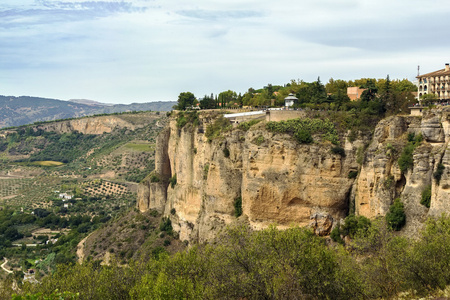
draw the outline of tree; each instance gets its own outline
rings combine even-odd
[[[437,96],[433,93],[429,93],[431,94],[425,94],[420,97],[421,104],[425,106],[429,106],[433,104],[434,102],[438,101],[438,100]]]
[[[236,92],[229,90],[227,91],[221,92],[219,95],[219,103],[221,103],[221,106],[222,108],[229,105],[233,105],[237,100],[237,96]]]
[[[390,206],[389,211],[386,215],[386,221],[389,228],[397,231],[401,229],[406,223],[406,216],[404,210],[404,206],[400,199],[397,197],[394,201],[394,203]]]
[[[362,85],[361,84],[361,88],[367,89],[361,94],[361,100],[367,102],[374,100],[378,91],[378,89],[375,84],[375,80],[369,79],[368,79],[366,83]]]
[[[178,97],[178,105],[177,105],[173,107],[179,110],[184,110],[189,107],[193,105],[196,99],[193,93],[189,92],[182,92]]]
[[[203,109],[212,109],[216,108],[216,102],[212,96],[210,97],[206,95],[205,95],[201,101],[200,99],[200,108]]]

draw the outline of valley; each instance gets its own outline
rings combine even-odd
[[[300,113],[269,112],[257,118],[230,123],[223,110],[172,112],[166,115],[149,112],[116,116],[103,116],[87,120],[70,120],[4,130],[0,187],[2,208],[0,215],[1,255],[9,260],[2,275],[4,282],[17,281],[25,292],[52,294],[57,290],[83,294],[82,298],[110,297],[114,294],[137,299],[163,297],[217,298],[220,294],[234,299],[241,296],[282,298],[286,295],[321,295],[340,299],[359,298],[388,298],[401,292],[413,298],[422,295],[446,295],[445,285],[435,285],[433,280],[422,277],[427,268],[440,268],[447,258],[441,250],[449,234],[446,203],[448,182],[447,141],[449,135],[448,106],[425,110],[422,116],[399,114],[383,118],[357,117],[349,112],[304,110]],[[444,256],[438,260],[428,260],[427,253]],[[105,287],[115,281],[128,282],[124,285]],[[80,282],[90,288],[81,290]]]
[[[31,269],[35,272],[33,277],[39,278],[52,271],[58,263],[69,263],[78,260],[75,251],[81,239],[113,218],[125,217],[135,205],[138,183],[154,169],[154,153],[156,137],[166,121],[165,115],[158,112],[138,112],[60,121],[52,123],[28,125],[0,131],[0,145],[0,204],[1,208],[0,235],[0,250],[2,257],[8,257],[7,267],[14,272],[14,276],[21,279],[21,271]],[[119,245],[116,249],[119,255],[123,250]],[[88,257],[93,258],[96,254],[93,250]],[[131,259],[123,252],[122,257]],[[2,273],[3,279],[8,274]]]

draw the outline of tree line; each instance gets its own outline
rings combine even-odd
[[[413,239],[397,236],[383,217],[374,221],[350,220],[347,228],[351,234],[351,238],[346,238],[345,246],[315,235],[307,228],[292,227],[286,230],[279,230],[274,226],[255,232],[245,225],[230,227],[213,243],[197,245],[169,257],[165,252],[158,252],[148,260],[131,262],[127,265],[121,265],[113,260],[109,266],[102,265],[97,261],[90,261],[81,265],[60,265],[55,273],[43,279],[41,284],[26,284],[22,286],[22,295],[51,295],[57,292],[72,295],[78,294],[81,299],[277,299],[389,299],[401,294],[407,298],[443,295],[443,291],[450,283],[450,250],[450,218],[445,215],[437,219],[429,219],[424,229]],[[12,291],[5,289],[3,295],[11,295]]]
[[[350,110],[355,108],[360,108],[364,109],[368,107],[375,113],[380,114],[388,113],[393,114],[403,111],[407,111],[408,105],[416,102],[411,92],[417,91],[417,87],[411,82],[406,79],[400,80],[390,80],[389,75],[384,79],[378,79],[364,78],[352,81],[338,80],[331,79],[325,84],[321,83],[320,78],[313,82],[306,82],[302,80],[294,80],[282,86],[269,84],[262,88],[257,90],[250,88],[243,94],[230,90],[224,91],[216,95],[212,94],[203,96],[199,101],[192,92],[183,92],[179,95],[177,104],[174,108],[180,110],[184,110],[193,107],[198,107],[202,109],[227,108],[250,106],[284,106],[284,98],[292,93],[299,99],[294,108],[328,109],[335,110]],[[351,101],[347,95],[347,87],[359,87],[365,89],[358,101]]]

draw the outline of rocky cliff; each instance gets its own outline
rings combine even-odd
[[[85,134],[100,134],[112,132],[116,127],[121,128],[127,128],[131,130],[142,127],[159,118],[154,112],[141,112],[133,115],[125,114],[97,116],[74,119],[64,120],[55,122],[45,123],[37,126],[37,128],[46,131],[53,131],[61,134],[76,131]]]
[[[175,117],[159,136],[156,152],[156,168],[154,173],[139,186],[138,207],[141,211],[156,209],[170,217],[175,230],[179,232],[182,240],[204,241],[213,237],[224,225],[238,221],[247,222],[256,229],[275,223],[280,227],[286,227],[291,225],[312,226],[318,235],[327,235],[335,223],[351,212],[371,218],[385,215],[395,198],[402,198],[408,218],[406,230],[416,230],[428,216],[435,216],[450,210],[450,205],[447,200],[450,189],[450,180],[447,174],[450,166],[450,154],[447,148],[450,128],[447,109],[426,111],[423,117],[397,116],[381,120],[370,139],[357,139],[350,142],[346,134],[342,133],[340,137],[345,154],[332,152],[332,143],[322,141],[306,144],[298,144],[291,136],[267,131],[263,121],[246,131],[235,128],[222,134],[219,138],[208,140],[204,132],[214,119],[210,116],[201,113],[198,126],[188,125],[179,129]],[[413,151],[413,166],[402,172],[397,161],[407,144],[409,133],[423,137],[423,141]],[[432,188],[431,208],[427,208],[420,204],[421,193],[429,184]],[[439,183],[433,177],[439,163],[445,167]],[[236,219],[235,210],[239,208],[238,200],[242,201],[242,216]]]

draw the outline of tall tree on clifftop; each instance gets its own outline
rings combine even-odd
[[[184,110],[188,107],[192,106],[194,103],[196,99],[193,93],[189,92],[182,92],[178,97],[178,105],[174,106],[174,108],[180,110]]]

